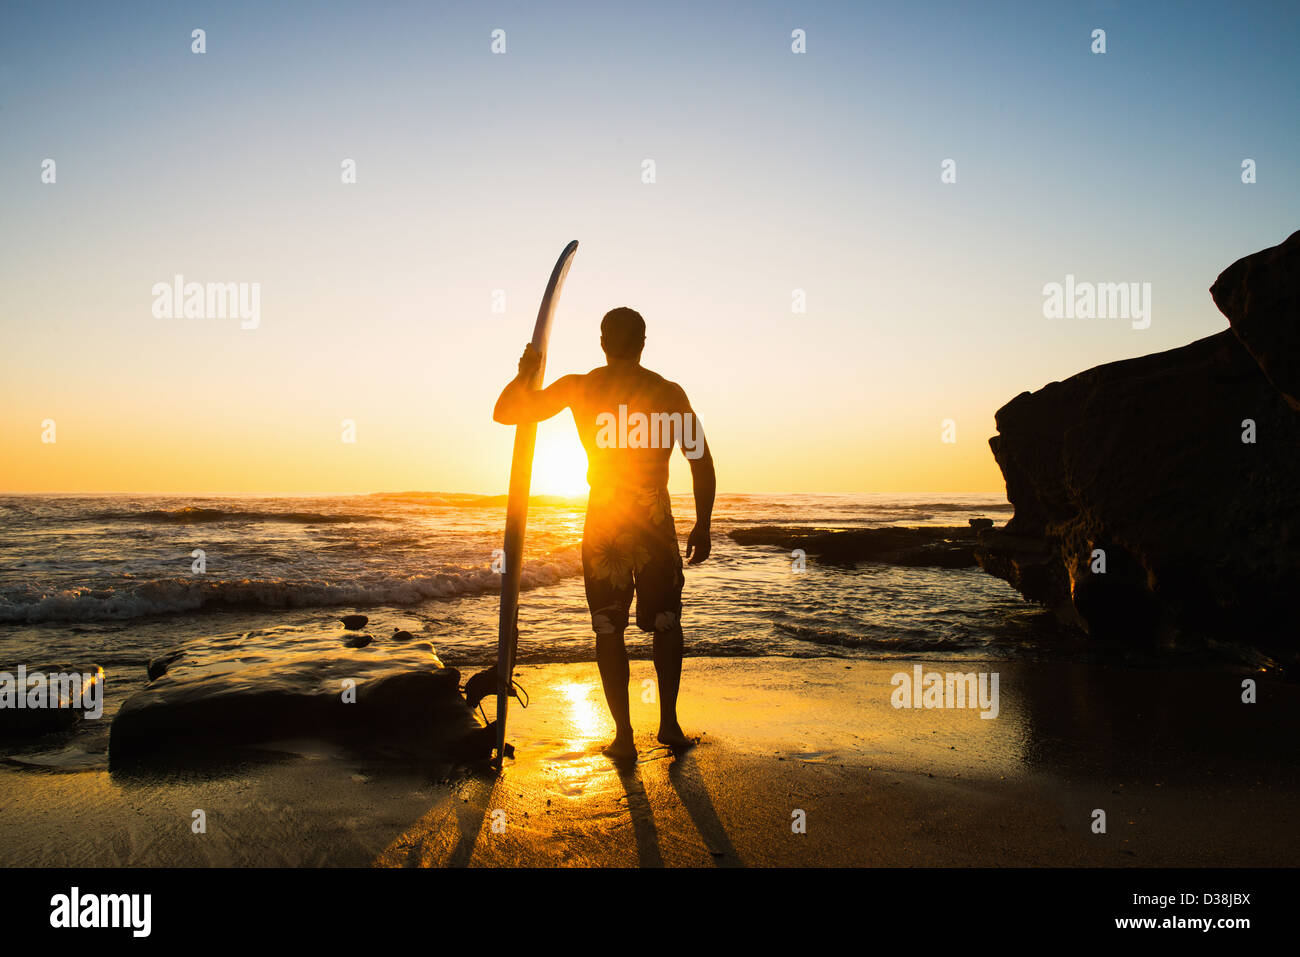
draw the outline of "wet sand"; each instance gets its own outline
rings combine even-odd
[[[350,755],[320,743],[284,742],[265,748],[256,762],[155,775],[112,775],[100,765],[54,772],[0,765],[0,863],[9,865],[470,866],[1066,865],[1171,866],[1294,865],[1300,858],[1300,830],[1294,826],[1300,771],[1294,743],[1300,727],[1300,687],[1259,679],[1259,704],[1240,703],[1242,674],[1226,671],[1159,671],[1054,663],[923,664],[926,671],[999,671],[999,716],[988,721],[975,710],[894,709],[889,678],[917,662],[758,659],[687,659],[681,715],[684,728],[703,733],[701,745],[678,757],[656,746],[652,664],[632,662],[633,717],[641,753],[636,766],[619,770],[598,752],[612,734],[594,664],[522,665],[517,676],[533,697],[531,708],[512,710],[510,735],[519,756],[499,775]],[[207,834],[192,833],[193,810],[206,811]],[[1107,814],[1107,834],[1092,833],[1094,808]],[[794,833],[798,811],[807,833]]]

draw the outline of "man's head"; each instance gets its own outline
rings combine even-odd
[[[639,360],[645,341],[645,323],[640,314],[628,307],[619,307],[608,312],[603,318],[601,324],[601,346],[608,359],[624,359]]]

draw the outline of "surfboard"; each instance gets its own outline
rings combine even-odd
[[[501,585],[497,666],[496,742],[492,761],[499,768],[504,761],[507,707],[512,690],[518,638],[518,605],[526,524],[537,427],[535,422],[516,425],[509,485],[503,552],[504,562]],[[576,239],[566,246],[555,264],[541,301],[531,342],[541,358],[529,387],[540,390],[544,377],[549,336],[560,292],[578,246]]]

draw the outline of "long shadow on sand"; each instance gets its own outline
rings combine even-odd
[[[663,867],[664,863],[659,846],[653,808],[641,780],[638,766],[616,768],[626,794],[637,851],[638,864],[642,867]]]
[[[692,749],[675,757],[668,767],[668,779],[683,806],[687,811],[717,867],[744,867],[744,863],[731,841],[716,811]]]
[[[490,814],[492,798],[500,784],[499,775],[480,773],[471,776],[461,786],[462,793],[468,792],[468,799],[455,802],[454,811],[459,836],[455,844],[450,850],[441,866],[453,868],[465,868],[472,858],[478,839]]]

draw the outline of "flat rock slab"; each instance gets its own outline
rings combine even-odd
[[[293,738],[315,738],[349,744],[365,750],[431,752],[449,749],[477,724],[459,691],[459,671],[442,665],[428,642],[405,644],[378,643],[362,648],[347,648],[337,632],[249,634],[240,637],[186,645],[163,674],[123,704],[112,724],[109,746],[110,763],[113,767],[181,756],[197,760],[227,757],[231,748]]]
[[[916,567],[970,567],[975,565],[974,548],[978,540],[978,532],[972,527],[942,527],[938,526],[859,528],[836,529],[790,526],[757,526],[732,530],[728,535],[740,545],[772,545],[788,550],[800,549],[834,563],[851,563],[865,561]]]

